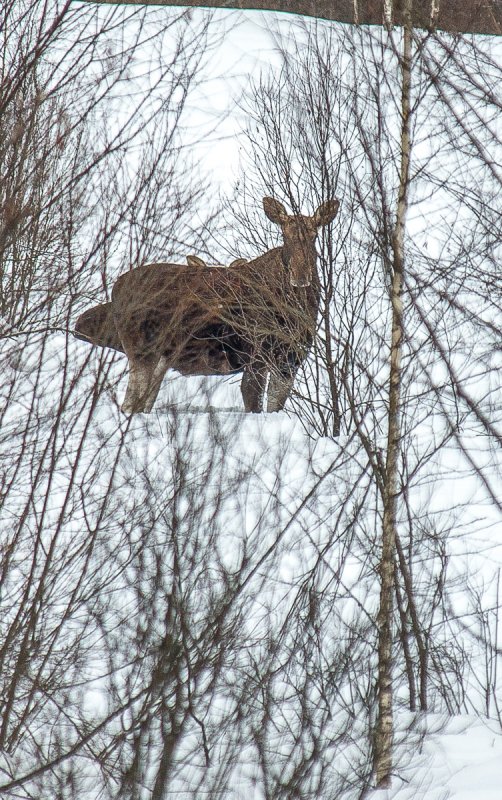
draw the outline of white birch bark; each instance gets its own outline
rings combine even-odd
[[[377,788],[390,787],[393,759],[392,658],[394,571],[396,539],[396,514],[399,468],[401,365],[403,338],[403,315],[402,292],[405,261],[405,230],[408,199],[410,152],[410,99],[411,77],[412,19],[412,0],[407,0],[405,7],[408,14],[403,34],[401,115],[400,177],[395,227],[393,235],[393,270],[391,288],[392,317],[389,386],[388,427],[384,495],[384,506],[380,571],[380,603],[377,621],[379,642],[378,647],[378,714],[375,734],[374,771]]]

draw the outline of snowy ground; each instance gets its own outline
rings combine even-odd
[[[402,742],[398,750],[397,775],[390,790],[374,793],[375,800],[415,800],[423,797],[430,800],[499,800],[502,796],[502,739],[500,726],[494,722],[467,716],[454,717],[446,720],[427,715],[424,726],[425,737],[418,751],[410,752],[407,731],[401,734]]]

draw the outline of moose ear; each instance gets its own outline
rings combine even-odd
[[[284,223],[288,217],[288,215],[283,205],[275,199],[270,197],[263,197],[263,206],[266,216],[273,222],[277,224]]]
[[[188,266],[195,267],[207,267],[207,263],[197,256],[193,255],[187,255],[186,259],[187,263]]]
[[[314,214],[313,219],[316,225],[319,227],[326,225],[332,221],[336,216],[338,212],[340,204],[336,198],[322,203]]]

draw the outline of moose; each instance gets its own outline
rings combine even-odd
[[[99,304],[89,309],[78,317],[73,334],[79,339],[97,346],[110,348],[125,354],[114,320],[112,302]],[[208,267],[207,263],[199,257],[194,255],[187,255],[186,260],[187,265],[191,267]],[[178,371],[184,370],[182,374],[190,375],[205,374],[218,374],[217,363],[213,363],[216,372],[209,371],[197,372],[185,371],[189,369],[188,365],[183,365],[183,360],[177,367]],[[247,259],[237,258],[228,267],[234,267],[241,266],[247,263]],[[192,366],[196,371],[196,365]],[[209,349],[210,344],[206,343]]]
[[[79,339],[97,346],[113,349],[121,353],[125,352],[114,321],[112,302],[99,304],[89,309],[78,317],[73,334]],[[191,267],[208,267],[207,263],[199,257],[194,255],[187,255],[186,260],[187,265]],[[241,266],[248,263],[246,259],[238,258],[230,263],[229,268]],[[203,374],[218,374],[218,372],[201,373],[186,371],[182,374],[190,375]],[[183,364],[179,364],[178,371],[183,368]],[[214,364],[215,370],[218,365]]]
[[[187,257],[187,265],[158,263],[137,267],[120,276],[113,287],[111,302],[91,308],[77,320],[75,335],[96,344],[125,352],[129,363],[129,381],[122,409],[125,414],[151,411],[167,369],[172,368],[184,375],[227,375],[242,372],[241,391],[246,412],[262,412],[268,378],[267,411],[280,411],[289,396],[297,370],[308,354],[315,334],[320,295],[315,242],[319,228],[330,223],[338,213],[339,200],[323,202],[312,216],[290,215],[279,201],[265,196],[262,206],[268,218],[282,229],[283,245],[247,262],[239,259],[227,267],[209,267],[195,255]]]

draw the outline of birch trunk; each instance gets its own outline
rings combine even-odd
[[[403,34],[402,73],[400,179],[397,206],[396,222],[393,237],[393,269],[391,289],[392,318],[389,387],[388,427],[384,495],[384,506],[380,571],[380,605],[377,620],[379,641],[378,648],[378,714],[375,734],[374,771],[377,788],[390,787],[393,760],[392,656],[394,571],[396,540],[396,512],[398,488],[398,468],[400,433],[401,358],[403,341],[403,316],[402,293],[404,270],[405,246],[404,241],[408,196],[410,153],[410,108],[412,21],[412,0],[407,0],[404,7],[408,14]]]

